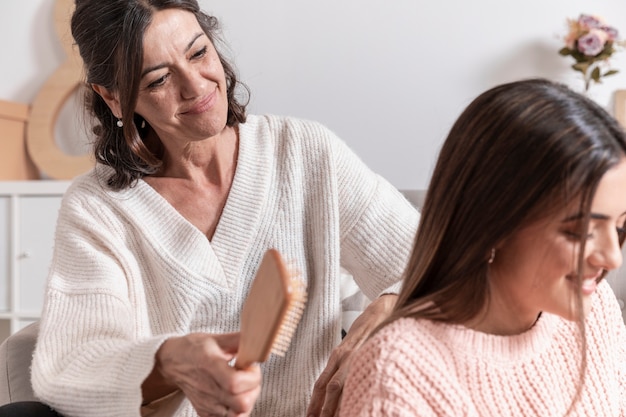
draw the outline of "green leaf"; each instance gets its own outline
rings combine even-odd
[[[575,70],[583,73],[584,74],[586,73],[588,69],[590,64],[586,62],[578,62],[580,63],[573,64],[572,67]]]
[[[613,44],[609,42],[607,42],[604,47],[602,53],[604,53],[610,55],[614,52]]]
[[[608,71],[603,74],[604,77],[616,74],[620,71],[616,70],[613,69]]]
[[[600,69],[599,67],[595,67],[592,72],[591,74],[591,78],[596,82],[599,83],[600,81]]]
[[[563,48],[559,50],[559,54],[563,56],[566,56],[571,55],[571,50],[569,48],[565,47],[563,47]]]
[[[584,62],[588,60],[589,58],[576,49],[571,49],[570,52],[571,56],[578,62]]]

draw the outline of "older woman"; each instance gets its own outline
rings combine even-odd
[[[279,416],[334,415],[339,399],[348,356],[391,309],[395,301],[393,289],[406,263],[419,216],[416,211],[391,185],[368,169],[334,134],[317,123],[274,116],[247,116],[234,69],[216,49],[218,38],[217,20],[201,12],[195,0],[77,0],[71,29],[83,59],[89,88],[87,106],[97,120],[94,170],[76,179],[65,195],[59,216],[40,334],[32,368],[33,387],[39,398],[65,416],[129,416],[153,413],[180,416]],[[240,310],[262,257],[268,248],[276,248],[296,264],[308,286],[309,298],[300,326],[285,357],[273,357],[261,366],[238,370],[228,365],[237,352]],[[372,302],[341,341],[340,269],[348,270]]]

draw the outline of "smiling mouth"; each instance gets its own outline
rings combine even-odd
[[[603,275],[601,272],[591,277],[582,277],[581,290],[583,294],[588,295],[592,294],[596,290],[597,286],[601,280]],[[576,275],[572,274],[565,276],[567,280],[574,284],[576,280]]]
[[[587,279],[582,282],[582,284],[581,289],[583,293],[588,294],[589,294],[595,291],[596,287],[597,287],[598,281],[597,279]]]
[[[180,114],[191,115],[200,114],[205,112],[210,109],[213,105],[216,94],[214,91],[213,93],[203,98],[186,111],[185,111]]]
[[[586,275],[582,277],[583,282],[584,281],[591,280],[596,280],[594,281],[599,282],[602,278],[605,271],[602,269],[599,271],[594,275]],[[576,279],[577,275],[574,271],[573,273],[566,275],[567,280],[572,280],[572,281]]]

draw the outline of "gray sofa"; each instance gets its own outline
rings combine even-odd
[[[30,380],[30,367],[33,353],[39,328],[39,323],[35,322],[25,327],[9,337],[0,345],[0,406],[9,403],[23,401],[36,401],[32,388]]]

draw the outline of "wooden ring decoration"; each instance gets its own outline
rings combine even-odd
[[[73,46],[72,38],[68,30],[70,17],[74,7],[73,0],[57,0],[54,12],[54,20],[56,33],[61,42],[67,58],[58,69],[50,76],[33,101],[31,108],[27,126],[26,142],[29,154],[36,166],[46,175],[54,179],[70,179],[91,169],[94,165],[94,158],[90,155],[75,156],[63,153],[57,146],[54,137],[54,129],[60,112],[65,101],[69,100],[82,83],[82,76],[83,70],[81,58]]]

